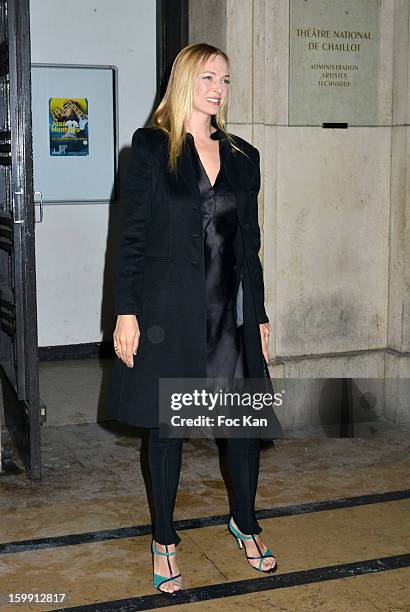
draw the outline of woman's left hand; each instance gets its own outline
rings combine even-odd
[[[268,364],[269,362],[269,354],[268,349],[269,335],[271,330],[271,326],[270,323],[261,323],[260,325],[259,323],[261,337],[262,351],[265,359]]]

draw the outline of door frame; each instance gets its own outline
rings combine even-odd
[[[5,198],[6,207],[2,215],[4,223],[8,221],[12,230],[12,246],[9,262],[11,272],[7,287],[10,291],[9,306],[14,315],[13,334],[10,338],[9,356],[3,360],[1,377],[3,390],[5,424],[19,452],[31,479],[41,479],[40,417],[36,281],[35,248],[35,221],[31,108],[31,60],[30,37],[30,13],[29,0],[2,0],[7,10],[5,51],[8,56],[8,94],[5,98],[9,111],[9,123],[4,117],[5,125],[1,127],[10,129],[10,160],[9,191]]]

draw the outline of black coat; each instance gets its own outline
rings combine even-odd
[[[138,128],[133,135],[131,153],[125,181],[116,293],[116,314],[136,314],[141,334],[133,369],[129,368],[116,356],[114,364],[108,406],[108,414],[122,422],[141,427],[151,427],[158,424],[158,379],[162,377],[206,378],[206,314],[202,219],[199,207],[200,195],[191,155],[186,143],[178,159],[177,178],[168,170],[167,136],[161,130],[153,128]],[[240,231],[235,245],[237,286],[242,279],[244,340],[250,378],[264,378],[271,384],[261,345],[259,323],[270,321],[265,311],[263,273],[259,257],[260,241],[257,198],[260,186],[260,158],[258,150],[242,138],[235,136],[237,144],[247,156],[232,147],[219,128],[212,138],[220,140],[221,161],[237,198]]]

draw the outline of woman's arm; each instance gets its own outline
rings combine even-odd
[[[260,234],[260,230],[258,218],[258,195],[260,188],[261,179],[260,174],[260,156],[259,152],[255,147],[255,166],[251,182],[249,210],[249,214],[250,226],[249,230],[250,244],[248,244],[248,254],[251,276],[251,280],[254,292],[256,305],[258,323],[268,323],[269,319],[266,313],[264,303],[264,283],[262,266],[259,257],[259,252],[261,245]]]
[[[133,367],[134,363],[133,357],[136,353],[139,344],[140,332],[136,315],[141,314],[142,310],[142,298],[143,268],[146,245],[146,235],[150,212],[151,191],[152,179],[151,174],[152,170],[151,161],[142,128],[138,128],[133,135],[131,153],[126,172],[122,202],[122,207],[115,300],[115,312],[117,320],[113,336],[114,345],[117,356],[129,367]]]
[[[122,207],[115,299],[115,314],[141,314],[143,305],[142,300],[143,268],[146,245],[146,232],[150,214],[152,175],[152,164],[145,138],[143,128],[138,128],[133,134],[131,152],[124,180],[124,191],[122,199]]]

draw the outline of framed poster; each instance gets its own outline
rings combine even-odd
[[[44,202],[60,203],[75,202],[106,202],[117,199],[117,163],[118,157],[116,103],[116,68],[112,66],[101,66],[32,64],[32,105],[34,188],[41,193]]]

